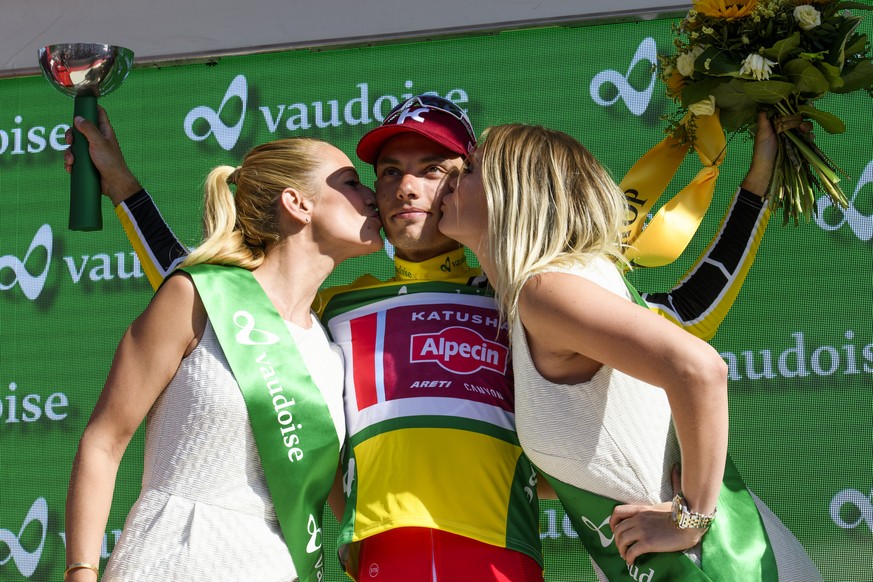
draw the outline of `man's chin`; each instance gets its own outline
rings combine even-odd
[[[385,229],[383,225],[383,231],[386,239],[392,243],[396,249],[406,249],[415,250],[423,247],[427,248],[428,244],[421,228],[416,228],[412,227]]]
[[[438,256],[456,249],[461,245],[459,243],[441,235],[438,237],[422,237],[418,238],[408,237],[404,237],[397,239],[388,238],[387,240],[391,243],[395,250],[396,255],[400,258],[416,262],[420,262]]]

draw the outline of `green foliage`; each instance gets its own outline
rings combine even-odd
[[[845,125],[843,121],[833,114],[820,110],[810,105],[799,105],[798,110],[805,118],[814,120],[827,132],[833,134],[837,134],[845,132]]]
[[[870,61],[864,60],[845,68],[842,77],[844,84],[839,88],[832,91],[836,93],[848,93],[864,89],[868,90],[873,89],[873,65]]]
[[[675,55],[660,55],[661,78],[678,107],[675,113],[666,117],[669,124],[666,131],[682,142],[694,142],[696,125],[690,107],[713,96],[722,127],[728,131],[752,130],[758,110],[765,110],[771,119],[780,118],[779,126],[787,129],[780,136],[780,152],[769,196],[771,206],[785,209],[785,222],[805,220],[814,212],[814,191],[826,192],[836,205],[845,207],[846,199],[838,185],[833,164],[800,129],[800,120],[813,121],[828,133],[843,133],[846,125],[836,116],[811,104],[829,93],[845,94],[863,90],[873,97],[873,65],[870,42],[866,34],[856,33],[862,17],[852,15],[848,9],[872,9],[866,4],[828,0],[802,5],[793,0],[745,0],[727,7],[696,1],[684,19],[673,27]]]
[[[778,41],[772,46],[763,50],[763,56],[778,63],[783,63],[794,54],[795,54],[801,45],[800,40],[800,33],[796,31],[789,37]]]
[[[744,84],[743,88],[746,94],[754,101],[758,104],[768,104],[773,105],[782,102],[796,91],[796,86],[792,83],[783,81],[766,80],[762,81],[750,81]]]
[[[740,74],[740,64],[735,61],[728,52],[714,46],[710,46],[704,50],[695,62],[695,71],[706,76],[715,77],[725,76],[738,77]]]
[[[803,58],[796,58],[786,63],[783,67],[783,72],[794,86],[791,91],[795,90],[800,94],[812,99],[823,96],[829,89],[830,85],[826,77],[813,63]]]

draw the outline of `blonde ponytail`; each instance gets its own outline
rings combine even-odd
[[[203,224],[204,239],[180,266],[189,266],[204,263],[232,265],[252,270],[263,262],[267,248],[280,240],[279,227],[278,200],[285,188],[292,187],[313,198],[319,189],[312,179],[313,171],[320,163],[319,149],[326,142],[310,138],[286,138],[257,146],[247,154],[240,167],[220,166],[211,171],[205,180]],[[236,193],[232,192],[230,185],[235,185]]]

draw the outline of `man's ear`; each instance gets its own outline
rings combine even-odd
[[[312,200],[303,195],[298,189],[289,187],[282,191],[279,202],[284,211],[295,220],[302,224],[306,224],[311,222],[312,205]]]

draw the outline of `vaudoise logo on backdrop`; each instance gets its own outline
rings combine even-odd
[[[304,132],[314,128],[321,129],[346,125],[366,125],[383,121],[385,115],[399,103],[413,96],[411,90],[415,86],[410,79],[404,82],[405,91],[398,96],[387,94],[372,98],[368,82],[355,84],[356,95],[342,103],[337,99],[320,100],[309,103],[301,102],[260,106],[253,115],[255,123],[262,123],[264,128],[272,135],[281,131],[291,133]],[[217,109],[207,105],[199,105],[190,110],[183,121],[184,134],[191,140],[199,142],[212,137],[222,149],[229,151],[236,146],[249,113],[248,102],[249,91],[247,77],[243,74],[237,74],[230,83]],[[467,90],[456,88],[441,95],[461,106],[469,101]],[[231,124],[225,123],[223,113],[231,102],[236,110],[237,101],[241,104],[239,117]],[[440,95],[434,91],[427,91],[431,94]]]
[[[36,230],[27,249],[21,255],[13,254],[0,255],[0,291],[10,292],[17,288],[29,300],[36,301],[44,290],[50,269],[55,262],[53,253],[55,236],[50,224],[44,224]],[[117,279],[143,278],[144,274],[139,261],[134,251],[110,253],[99,253],[92,255],[66,256],[60,257],[59,265],[74,285],[80,283],[84,278],[93,282],[106,282]]]
[[[873,345],[855,346],[855,333],[848,329],[840,346],[821,345],[809,347],[802,332],[792,333],[792,346],[777,354],[762,350],[760,362],[751,361],[750,352],[738,355],[727,354],[734,379],[760,380],[778,377],[794,378],[812,375],[827,376],[839,373],[852,375],[873,373]],[[404,93],[398,96],[382,95],[371,100],[368,83],[358,83],[356,96],[344,103],[334,100],[287,104],[260,107],[252,117],[272,134],[282,131],[293,133],[315,128],[337,127],[341,125],[362,125],[381,122],[387,112],[412,93]],[[649,37],[641,41],[624,72],[608,68],[593,76],[587,90],[594,107],[625,107],[632,115],[641,116],[649,109],[657,82],[657,47],[654,39]],[[223,150],[230,150],[236,145],[248,113],[248,84],[245,75],[239,74],[231,81],[217,109],[202,104],[190,110],[182,124],[186,135],[192,141],[202,141],[212,136]],[[862,190],[873,183],[873,159],[857,181],[846,211],[834,208],[826,195],[817,200],[819,210],[814,223],[821,229],[830,232],[847,227],[859,241],[868,242],[873,238],[873,216],[864,215],[855,208],[854,202]],[[831,505],[831,516],[837,526],[849,529],[866,524],[873,532],[873,490],[869,497],[854,489],[847,489],[836,494]],[[653,69],[648,84],[642,88],[636,88],[628,81],[637,66]],[[222,113],[229,102],[238,98],[242,104],[240,117],[231,124],[222,123]],[[468,101],[468,93],[462,89],[454,89],[444,96],[462,105]],[[852,505],[860,516],[848,522],[841,518],[841,509]],[[604,87],[613,89],[614,96],[608,100],[600,96]],[[405,89],[412,89],[412,81],[406,81]],[[198,125],[207,129],[199,133],[196,129]]]
[[[7,529],[0,522],[0,544],[5,544],[8,551],[4,558],[0,559],[0,567],[6,566],[10,561],[22,576],[29,579],[38,567],[44,551],[49,527],[49,507],[45,497],[38,497],[32,503],[19,528]],[[101,550],[101,559],[107,559],[110,555],[109,547],[110,535],[104,534]],[[111,537],[113,546],[118,543],[122,530],[111,530]],[[34,539],[32,534],[35,527],[39,528],[39,540],[35,547],[30,547]],[[62,544],[66,548],[66,532],[57,532]],[[26,537],[30,543],[27,547],[21,540]],[[63,509],[54,509],[53,512],[60,513]],[[29,531],[28,535],[24,534]]]
[[[420,91],[408,80],[399,94],[371,95],[368,82],[357,83],[346,101],[330,98],[319,101],[273,104],[249,110],[250,84],[243,73],[231,79],[226,89],[193,106],[181,121],[179,132],[195,143],[211,140],[226,152],[237,146],[245,124],[257,123],[271,135],[300,133],[315,128],[366,125],[381,122],[387,112],[403,100]],[[6,236],[0,249],[0,301],[4,294],[17,294],[31,301],[39,301],[49,280],[75,285],[87,280],[97,285],[113,280],[145,277],[133,251],[55,256],[59,234],[45,223],[14,239]],[[833,341],[834,345],[811,345],[802,332],[792,333],[787,348],[778,353],[765,350],[734,355],[732,374],[747,380],[873,373],[873,346],[847,329],[843,338]],[[593,76],[588,88],[580,88],[581,98],[587,89],[590,103],[580,98],[581,107],[621,107],[637,117],[648,111],[657,82],[654,70],[645,87],[635,88],[628,79],[637,67],[652,67],[657,61],[657,48],[652,38],[641,40],[627,67],[606,68]],[[37,569],[47,537],[49,508],[44,497],[36,497],[22,523],[0,523],[0,545],[5,544],[10,552],[0,555],[0,567],[15,568],[26,577]],[[873,236],[873,217],[860,213],[852,204],[865,188],[868,193],[873,182],[873,163],[871,159],[856,184],[847,210],[833,209],[825,196],[818,201],[820,212],[814,222],[825,232],[848,229],[856,240],[867,243]],[[67,417],[67,399],[63,393],[53,394],[43,400],[36,394],[18,394],[13,382],[0,402],[0,421],[6,424],[42,420],[59,421]],[[0,131],[0,155],[16,156],[64,149],[63,134],[68,125],[25,127],[21,116],[15,116],[15,128]],[[873,489],[869,495],[856,489],[844,489],[834,495],[829,510],[834,524],[843,529],[873,528]],[[553,509],[541,537],[575,536],[566,519],[559,526]],[[23,547],[21,540],[25,528],[39,525],[42,533],[35,547]],[[470,101],[466,90],[457,88],[442,95],[462,105]],[[601,88],[614,88],[617,94],[608,100],[602,97]],[[101,557],[108,557],[107,545],[111,537],[106,537]],[[240,111],[238,119],[227,119],[230,111]],[[112,530],[116,542],[121,531]]]

